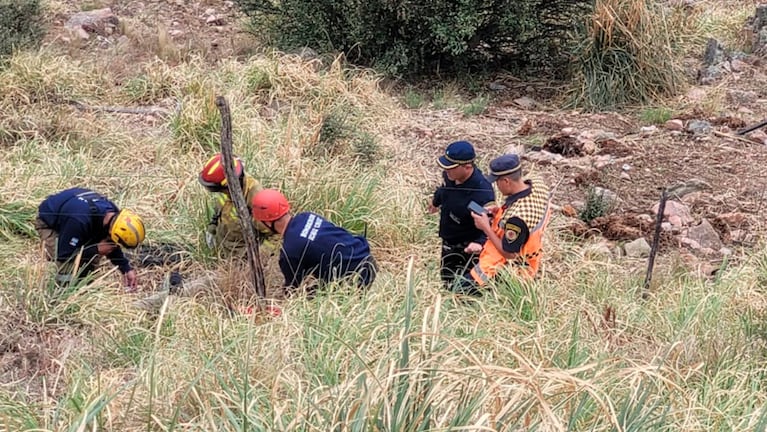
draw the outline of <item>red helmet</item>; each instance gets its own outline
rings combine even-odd
[[[290,209],[290,205],[284,195],[279,191],[272,189],[265,189],[256,193],[252,200],[252,213],[255,220],[263,222],[272,222],[287,214]]]
[[[199,182],[207,189],[212,192],[223,192],[228,190],[222,154],[218,153],[206,162],[198,178]],[[242,160],[235,157],[234,166],[235,175],[239,177],[241,182],[244,176],[244,166]]]

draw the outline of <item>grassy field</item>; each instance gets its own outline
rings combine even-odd
[[[502,277],[484,299],[462,302],[440,289],[435,216],[426,216],[425,207],[439,174],[434,151],[394,138],[408,115],[403,103],[380,89],[378,76],[335,61],[306,60],[296,56],[268,54],[210,65],[192,56],[183,61],[156,60],[129,68],[113,66],[122,56],[118,46],[102,56],[79,60],[52,49],[16,54],[0,73],[0,268],[0,431],[109,431],[421,431],[454,430],[725,431],[764,430],[767,426],[766,310],[767,252],[760,246],[707,280],[687,271],[674,254],[661,257],[650,299],[640,300],[645,263],[624,258],[599,258],[592,245],[569,238],[556,216],[546,240],[547,256],[541,279],[527,285]],[[141,294],[123,294],[118,275],[107,265],[92,284],[61,292],[52,287],[52,267],[42,259],[32,222],[39,202],[51,192],[77,185],[97,189],[146,218],[149,242],[173,242],[189,252],[178,268],[189,277],[213,271],[226,291],[243,284],[237,264],[214,256],[203,245],[207,194],[195,179],[203,162],[218,149],[220,120],[213,98],[223,94],[232,108],[235,151],[262,185],[282,189],[297,209],[316,211],[356,233],[366,231],[383,271],[369,292],[359,295],[340,285],[314,300],[296,299],[283,303],[284,315],[273,319],[231,315],[213,298],[174,300],[155,315],[137,310],[130,303],[158,288],[167,269],[139,269]],[[690,44],[712,29],[737,40],[730,10],[741,3],[720,4],[690,21]],[[72,101],[88,106],[158,106],[167,114],[140,116],[79,109]],[[274,257],[265,257],[270,287],[280,284]]]

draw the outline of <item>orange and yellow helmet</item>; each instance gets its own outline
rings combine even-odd
[[[218,153],[207,161],[199,175],[198,180],[205,188],[211,192],[226,192],[228,188],[224,165],[223,164],[223,157],[221,153]],[[244,176],[244,165],[241,159],[235,157],[234,162],[234,167],[235,175],[239,178],[241,183]]]

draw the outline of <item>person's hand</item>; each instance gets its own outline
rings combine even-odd
[[[428,206],[428,213],[433,214],[438,212],[439,210],[439,208],[430,203]]]
[[[470,242],[464,250],[465,253],[469,253],[473,254],[480,253],[484,246],[476,242]]]
[[[487,204],[483,207],[489,212],[487,213],[494,215],[500,208],[499,206],[493,203],[489,204]]]
[[[486,233],[490,230],[490,220],[488,215],[484,214],[480,215],[473,212],[471,212],[471,215],[474,220],[475,227],[480,230]]]
[[[124,274],[125,291],[129,293],[135,292],[137,288],[137,281],[138,283],[137,275],[135,270],[131,269],[131,270]]]

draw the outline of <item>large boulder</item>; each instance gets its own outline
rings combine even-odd
[[[65,28],[71,31],[83,39],[88,39],[92,33],[107,37],[115,33],[119,25],[119,19],[114,14],[110,8],[104,8],[87,11],[79,12],[71,16],[65,24]]]

